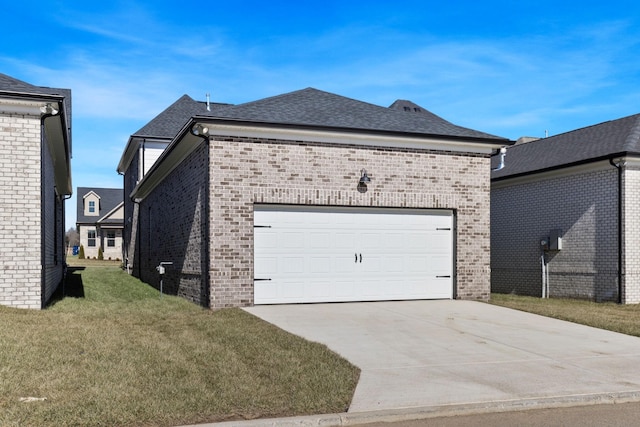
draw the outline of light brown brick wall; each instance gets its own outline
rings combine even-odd
[[[12,115],[0,114],[0,201],[0,304],[14,307],[39,309],[42,305],[41,232],[41,152],[40,119],[34,116]]]
[[[623,237],[623,282],[622,303],[640,303],[640,165],[623,165]]]
[[[253,305],[253,207],[255,203],[339,206],[430,208],[450,209],[456,212],[456,297],[463,299],[488,299],[490,290],[489,250],[489,159],[485,156],[443,152],[386,149],[370,147],[254,140],[242,138],[220,138],[210,142],[211,209],[209,215],[210,225],[210,254],[211,308]],[[357,185],[362,167],[367,170],[372,180],[366,193],[358,192]]]

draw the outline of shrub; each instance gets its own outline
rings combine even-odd
[[[80,245],[78,253],[78,259],[85,259],[85,256],[84,249],[83,245]]]

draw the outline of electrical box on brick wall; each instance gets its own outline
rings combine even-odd
[[[548,250],[553,251],[558,251],[562,250],[562,234],[563,234],[561,229],[554,229],[550,231]]]

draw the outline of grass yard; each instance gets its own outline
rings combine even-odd
[[[77,297],[65,297],[43,311],[0,308],[0,426],[166,426],[236,419],[342,412],[348,408],[359,376],[359,370],[321,345],[302,340],[252,316],[240,309],[206,310],[177,297],[164,296],[111,264],[93,263],[70,272],[67,291]]]
[[[511,308],[586,325],[640,337],[640,305],[636,304],[628,305],[621,305],[613,303],[598,303],[582,300],[555,298],[545,299],[507,294],[492,294],[490,303]]]

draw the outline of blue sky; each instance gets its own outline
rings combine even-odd
[[[122,187],[122,179],[115,171],[128,137],[184,93],[202,101],[209,92],[213,102],[241,103],[308,87],[312,87],[384,106],[400,98],[410,100],[456,124],[513,139],[523,136],[553,135],[640,112],[640,3],[628,1],[413,1],[301,1],[111,1],[107,2],[23,0],[3,3],[3,23],[0,41],[0,72],[36,85],[71,88],[73,99],[73,185],[77,186]],[[67,228],[75,226],[75,196],[67,204]]]

